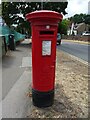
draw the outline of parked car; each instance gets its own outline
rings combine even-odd
[[[61,37],[60,33],[57,33],[57,42],[60,46],[61,42]]]
[[[89,31],[85,31],[85,33],[84,31],[82,35],[86,36],[90,35],[90,32]]]

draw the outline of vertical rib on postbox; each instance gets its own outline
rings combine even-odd
[[[56,46],[57,32],[58,24],[59,20],[61,22],[63,17],[62,15],[58,13],[53,11],[41,10],[40,11],[36,11],[28,14],[26,15],[26,19],[31,23],[32,31],[32,94],[33,104],[38,107],[47,107],[52,105],[53,103],[54,98],[54,94],[55,76],[55,72],[56,54]]]

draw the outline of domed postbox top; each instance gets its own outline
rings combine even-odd
[[[44,19],[42,20],[49,19],[47,20],[51,19],[54,19],[60,21],[62,21],[63,15],[57,12],[53,11],[43,10],[38,10],[40,11],[36,11],[26,14],[26,18],[27,20],[32,22],[34,20],[40,19],[38,20],[42,19],[40,20]]]

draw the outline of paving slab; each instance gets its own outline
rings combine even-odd
[[[2,114],[3,118],[22,118],[23,114],[24,111],[27,104],[29,100],[28,96],[27,98],[28,88],[31,83],[31,74],[30,70],[26,70],[20,78],[16,83],[13,88],[12,88],[8,94],[2,102]]]

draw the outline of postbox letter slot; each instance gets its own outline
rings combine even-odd
[[[54,33],[54,31],[40,31],[40,35],[53,35]]]

